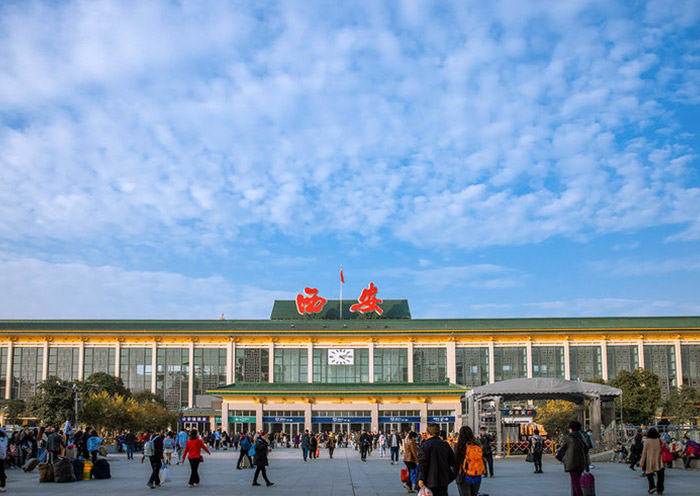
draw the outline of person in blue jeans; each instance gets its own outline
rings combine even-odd
[[[300,444],[302,451],[303,455],[303,459],[306,463],[307,459],[310,445],[310,438],[309,431],[305,429],[305,433],[302,435],[301,440],[301,444]]]
[[[399,461],[399,449],[402,444],[402,440],[400,436],[395,429],[389,437],[389,441],[391,456],[391,464],[398,463]]]
[[[125,440],[127,459],[129,460],[133,460],[134,448],[135,448],[136,438],[135,434],[130,430],[125,436]]]

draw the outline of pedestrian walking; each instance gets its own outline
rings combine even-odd
[[[479,439],[487,470],[485,475],[491,478],[495,477],[494,472],[494,464],[492,447],[493,437],[487,433],[485,426],[480,429],[480,435]]]
[[[317,459],[318,440],[316,435],[312,435],[310,438],[309,442],[310,458],[312,459]]]
[[[379,441],[380,457],[384,457],[386,453],[386,449],[388,445],[388,443],[387,436],[383,433],[381,433],[379,437]]]
[[[4,429],[0,429],[0,492],[7,492],[6,485],[5,461],[8,456],[8,452],[9,440],[6,433]]]
[[[630,457],[629,455],[630,464],[629,465],[630,469],[634,470],[641,457],[642,452],[643,448],[643,435],[647,432],[639,427],[635,436],[634,436],[632,445],[630,449]]]
[[[172,455],[175,451],[175,436],[173,432],[168,432],[164,439],[164,454],[166,466],[171,464]]]
[[[456,482],[460,496],[478,496],[480,486],[482,481],[482,477],[485,472],[485,466],[483,452],[480,441],[476,439],[471,428],[467,426],[460,427],[457,443],[455,450],[455,456],[458,469],[456,478]]]
[[[534,429],[533,435],[530,439],[529,450],[533,457],[533,461],[535,470],[534,471],[535,474],[542,474],[542,457],[544,450],[544,439],[539,433],[539,429]]]
[[[306,463],[310,444],[310,438],[309,431],[305,430],[304,434],[301,436],[301,440],[300,444],[302,451],[303,457],[303,459]]]
[[[661,495],[664,491],[664,465],[662,457],[663,448],[668,449],[667,445],[659,438],[659,434],[656,428],[653,427],[648,430],[646,443],[645,441],[640,461],[640,466],[643,470],[648,480],[648,494],[656,493]]]
[[[454,480],[457,467],[455,454],[450,445],[439,437],[440,432],[440,428],[438,424],[432,423],[428,425],[427,432],[428,437],[421,445],[419,450],[418,483],[420,488],[427,487],[431,490],[434,496],[447,496],[447,486]]]
[[[333,460],[333,455],[336,445],[337,442],[335,436],[331,433],[329,436],[327,443],[327,447],[329,452],[329,458]]]
[[[398,463],[399,461],[399,449],[402,445],[402,440],[396,430],[392,430],[392,432],[389,438],[389,442],[391,458],[391,464]]]
[[[371,445],[371,439],[370,434],[363,430],[359,438],[359,445],[362,462],[366,462],[366,457]]]
[[[570,474],[571,496],[583,496],[581,484],[581,474],[588,469],[588,460],[587,455],[588,449],[588,445],[582,436],[580,422],[576,421],[572,421],[569,425],[569,432],[566,437],[556,456],[559,461],[563,462],[565,471]]]
[[[263,434],[259,436],[256,442],[254,460],[256,468],[252,485],[257,486],[262,485],[257,482],[259,474],[261,474],[268,487],[275,484],[267,478],[266,468],[268,465],[268,450],[269,446]]]
[[[136,437],[134,433],[130,430],[125,436],[126,452],[128,460],[133,460],[133,456],[135,447]]]
[[[200,485],[200,478],[198,472],[199,465],[204,460],[201,453],[202,449],[211,455],[211,453],[204,443],[199,437],[196,429],[192,429],[189,434],[189,440],[186,442],[182,457],[182,464],[187,459],[190,465],[191,471],[190,477],[188,483],[188,487],[194,487]]]
[[[249,453],[250,449],[252,446],[249,436],[247,434],[243,433],[240,438],[240,453],[236,468],[241,470],[241,463],[246,457],[252,469],[253,463]]]
[[[417,434],[411,431],[408,435],[404,444],[404,462],[409,472],[409,480],[404,485],[408,492],[415,492],[415,487],[417,474],[418,454],[417,441],[416,443]]]
[[[163,438],[161,429],[157,429],[155,433],[151,437],[144,445],[144,456],[149,458],[152,469],[152,473],[149,480],[146,484],[149,488],[153,489],[161,485],[159,474],[164,459],[163,450]]]

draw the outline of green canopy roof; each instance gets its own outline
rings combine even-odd
[[[221,396],[235,395],[298,396],[365,395],[369,394],[386,395],[414,395],[418,394],[435,395],[450,395],[466,393],[467,388],[453,384],[445,383],[325,383],[308,383],[237,383],[206,391],[209,394]]]

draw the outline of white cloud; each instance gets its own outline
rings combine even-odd
[[[290,299],[292,295],[283,291],[267,290],[246,285],[231,284],[220,276],[202,277],[188,277],[178,273],[127,270],[113,266],[90,266],[79,263],[51,263],[36,259],[0,255],[0,279],[3,283],[0,313],[3,319],[110,319],[217,319],[223,311],[228,319],[260,318],[270,313],[273,299]]]
[[[700,257],[695,256],[672,259],[646,260],[632,259],[628,258],[613,260],[603,260],[591,263],[591,265],[597,272],[612,276],[645,276],[669,274],[676,272],[685,272],[700,271]]]

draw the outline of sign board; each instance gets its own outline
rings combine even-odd
[[[304,423],[306,419],[302,416],[298,417],[290,417],[268,416],[263,416],[263,422],[266,423]]]
[[[379,423],[420,423],[420,416],[407,416],[403,417],[399,416],[379,416]]]
[[[371,423],[371,417],[312,417],[312,423]]]
[[[184,416],[180,418],[181,423],[182,422],[203,423],[203,422],[208,423],[210,422],[210,417],[206,416]]]
[[[431,423],[438,423],[455,422],[455,416],[429,416],[427,420]]]

